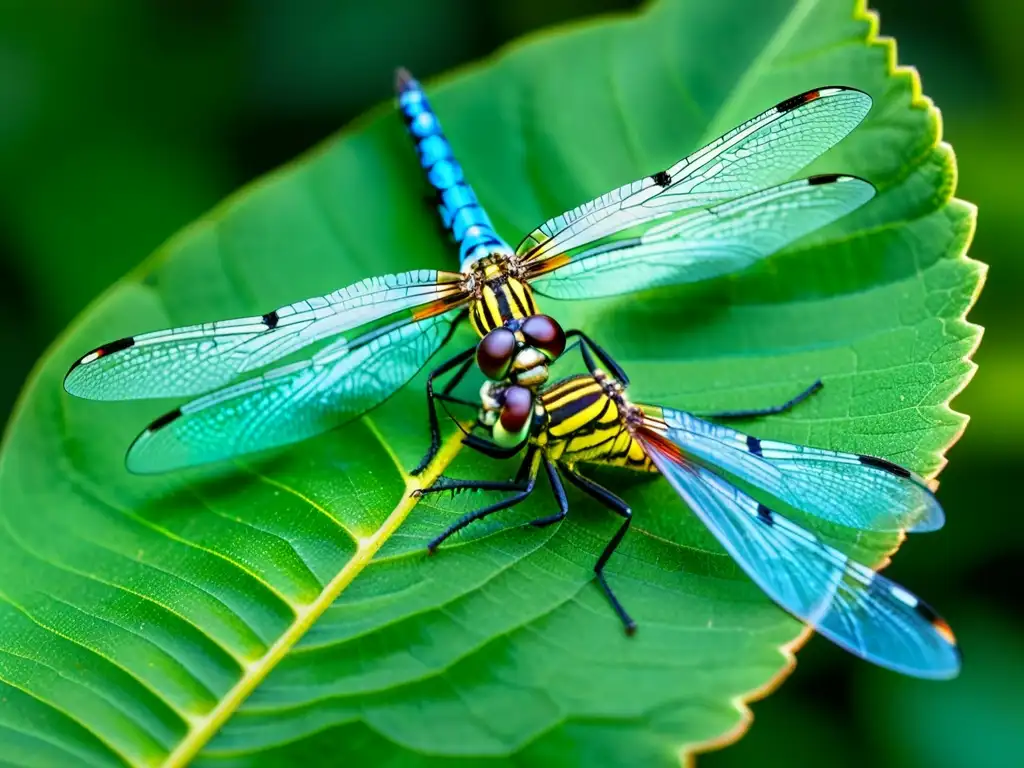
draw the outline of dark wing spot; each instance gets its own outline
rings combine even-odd
[[[865,455],[860,455],[858,458],[861,464],[883,470],[893,475],[900,477],[907,478],[911,477],[911,472],[905,468],[884,459]]]
[[[671,175],[666,171],[660,171],[650,177],[654,183],[663,188],[668,187],[672,182]]]
[[[913,607],[914,611],[918,614],[933,627],[937,634],[944,640],[956,649],[958,657],[962,657],[959,647],[957,645],[954,633],[947,622],[934,611],[931,607],[919,599]]]
[[[820,174],[808,177],[807,182],[810,185],[823,185],[837,182],[841,178],[841,174]]]
[[[820,94],[818,90],[812,90],[789,98],[777,104],[776,109],[780,112],[788,112],[804,104],[819,98]]]
[[[103,357],[132,347],[135,343],[134,337],[127,337],[109,343],[95,349],[83,356],[73,363],[68,373],[69,373],[82,364],[82,361],[88,359],[93,362]]]
[[[262,316],[262,322],[266,325],[268,329],[274,329],[278,325],[279,319],[278,311],[274,310]]]
[[[766,505],[758,503],[757,513],[758,519],[762,521],[765,525],[771,526],[773,523],[773,513]]]
[[[753,436],[747,436],[746,441],[747,448],[750,453],[757,456],[762,456],[762,451],[761,440]]]
[[[173,410],[161,416],[152,422],[147,429],[148,432],[154,432],[166,426],[180,417],[182,414],[180,407]]]
[[[135,342],[134,337],[126,337],[110,343],[99,349],[100,356],[112,354],[134,346]]]
[[[937,613],[927,604],[920,600],[917,603],[914,607],[914,610],[927,621],[931,624],[934,624],[937,620],[941,620]]]

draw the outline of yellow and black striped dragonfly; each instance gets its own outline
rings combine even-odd
[[[155,420],[134,442],[127,455],[128,469],[141,473],[168,471],[297,442],[349,421],[379,405],[417,373],[465,317],[480,337],[504,326],[520,339],[508,367],[492,366],[492,373],[534,386],[546,378],[546,362],[559,353],[558,341],[531,339],[526,321],[539,315],[534,293],[565,299],[586,299],[705,280],[746,268],[864,204],[875,194],[871,183],[848,175],[822,175],[787,181],[855,128],[870,109],[871,97],[851,87],[818,88],[784,100],[667,168],[622,186],[539,225],[513,251],[497,233],[466,180],[421,86],[402,70],[397,77],[398,104],[438,203],[442,222],[460,248],[460,272],[425,269],[370,278],[320,297],[301,300],[260,315],[149,332],[105,344],[80,357],[64,379],[67,392],[83,398],[110,400],[200,396]],[[481,349],[482,362],[509,356],[499,348],[494,356]],[[431,410],[432,452],[436,449],[437,419]],[[306,356],[296,362],[273,365],[302,351]],[[470,364],[471,352],[445,365]]]
[[[907,469],[880,458],[761,439],[676,409],[630,403],[622,380],[599,369],[585,344],[579,346],[590,373],[566,378],[535,392],[512,383],[492,384],[485,389],[476,427],[490,433],[489,440],[469,432],[463,442],[489,456],[504,458],[525,454],[515,479],[507,482],[442,478],[421,493],[468,490],[506,491],[508,498],[463,515],[427,545],[431,554],[449,537],[474,522],[522,502],[532,494],[542,467],[555,497],[557,511],[529,523],[540,528],[561,521],[570,510],[563,479],[623,519],[621,524],[595,563],[595,578],[629,634],[637,627],[608,582],[603,569],[630,527],[634,512],[624,500],[580,472],[580,465],[610,465],[645,472],[659,472],[752,580],[777,604],[846,650],[875,664],[922,678],[947,678],[957,675],[961,658],[950,626],[914,594],[829,545],[776,509],[779,503],[833,524],[865,531],[933,531],[944,525],[944,512],[924,481]],[[775,414],[793,407],[821,387],[819,381],[789,402],[762,410],[716,414],[711,419],[746,418]],[[735,481],[753,490],[748,495]]]

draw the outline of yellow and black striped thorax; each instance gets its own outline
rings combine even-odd
[[[509,274],[505,265],[500,262],[483,266],[477,274],[479,287],[476,291],[476,295],[470,306],[469,317],[472,326],[480,337],[514,319],[523,319],[538,314],[532,291],[527,283]]]
[[[624,400],[609,395],[602,383],[591,376],[581,375],[559,381],[539,394],[539,403],[545,414],[544,430],[535,438],[550,458],[570,465],[581,462],[606,464],[652,472],[653,467],[639,443],[632,438],[623,409],[629,407]]]

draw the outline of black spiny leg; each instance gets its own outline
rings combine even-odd
[[[450,491],[453,495],[463,491],[521,491],[525,489],[525,484],[517,480],[507,481],[475,480],[452,478],[441,476],[429,487],[418,489],[412,493],[416,496],[423,496],[429,494],[446,492]]]
[[[449,491],[454,495],[463,491],[483,491],[487,490],[504,491],[522,491],[527,488],[531,454],[528,453],[521,465],[514,479],[510,481],[470,480],[452,478],[445,476],[439,476],[431,486],[414,491],[413,496],[422,496],[428,494]]]
[[[440,428],[436,408],[433,384],[435,379],[454,368],[461,365],[460,369],[446,387],[444,391],[445,396],[458,384],[472,365],[473,357],[476,347],[474,346],[451,358],[430,373],[427,380],[426,387],[428,406],[428,416],[430,432],[430,447],[420,463],[409,473],[414,476],[419,474],[427,468],[436,456],[440,448]]]
[[[542,528],[560,521],[564,519],[568,513],[568,502],[563,485],[555,467],[549,459],[545,456],[543,459],[544,466],[551,485],[552,491],[559,507],[559,511],[552,515],[536,519],[530,522],[532,526]]]
[[[589,370],[593,373],[596,367],[585,349],[589,347],[607,369],[611,375],[624,386],[628,386],[629,380],[624,371],[604,349],[598,345],[583,332],[577,329],[567,331],[566,338],[578,337],[584,346],[579,347]]]
[[[499,459],[507,459],[512,457],[519,453],[522,448],[523,443],[509,448],[502,447],[490,440],[484,439],[468,433],[462,440],[463,444],[489,457]]]
[[[637,626],[615,595],[604,575],[604,567],[622,540],[631,524],[632,514],[630,507],[620,498],[596,483],[563,466],[562,471],[566,478],[574,485],[612,511],[624,518],[624,521],[603,551],[594,567],[594,572],[598,582],[614,610],[622,622],[628,635],[634,634]]]
[[[794,397],[784,403],[759,409],[721,412],[704,415],[701,418],[706,418],[722,420],[754,418],[764,416],[774,415],[786,412],[802,402],[817,392],[824,386],[820,379]]]
[[[428,553],[433,554],[442,542],[471,523],[484,518],[494,513],[514,506],[525,500],[534,490],[541,457],[538,448],[532,447],[526,456],[519,475],[525,477],[527,483],[520,492],[513,496],[493,504],[474,511],[462,516],[439,535],[427,544]]]

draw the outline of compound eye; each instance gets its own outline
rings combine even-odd
[[[479,342],[476,352],[477,364],[484,375],[493,380],[501,380],[506,377],[513,361],[517,343],[515,335],[511,330],[504,328],[498,328],[490,332]]]
[[[540,350],[552,361],[562,354],[566,345],[565,333],[558,322],[549,316],[545,315],[535,315],[526,319],[523,323],[521,330],[527,344]]]
[[[531,392],[524,387],[512,386],[505,391],[504,399],[499,418],[493,429],[493,436],[496,443],[503,447],[513,447],[522,443],[528,435],[530,424],[530,418],[533,411],[533,401]]]

